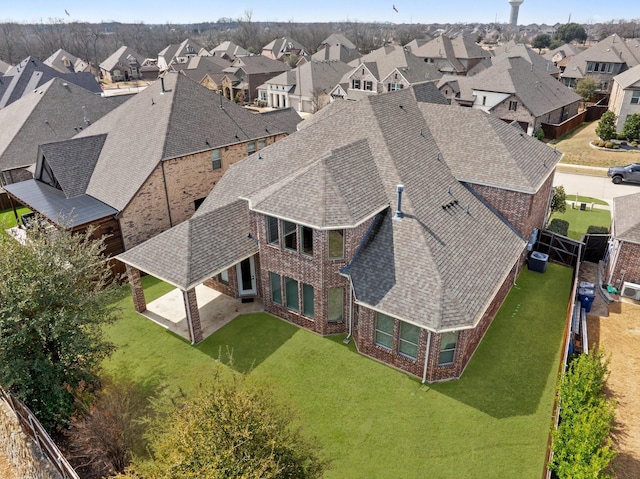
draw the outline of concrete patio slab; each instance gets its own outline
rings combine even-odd
[[[240,299],[231,298],[204,285],[200,285],[195,288],[202,329],[203,337],[206,338],[241,314],[264,311],[262,301],[257,298],[250,302],[243,303]],[[188,326],[186,319],[186,313],[182,290],[176,289],[147,304],[147,309],[141,314],[161,326],[189,340]]]

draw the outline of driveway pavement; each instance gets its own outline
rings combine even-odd
[[[572,195],[589,196],[607,201],[611,206],[614,197],[629,195],[636,193],[640,193],[640,184],[613,184],[610,178],[586,174],[566,173],[556,171],[553,184],[556,186],[561,185],[564,187],[568,202],[572,200]]]

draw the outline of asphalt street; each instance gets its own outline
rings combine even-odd
[[[629,195],[636,193],[640,193],[640,184],[613,184],[610,178],[606,177],[593,176],[584,174],[564,173],[556,171],[554,179],[554,186],[562,185],[564,187],[568,202],[572,200],[572,195],[588,196],[604,200],[611,204],[614,197]]]

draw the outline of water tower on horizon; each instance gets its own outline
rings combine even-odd
[[[523,0],[509,0],[509,4],[511,5],[510,22],[509,20],[510,25],[517,25],[519,9],[520,5],[525,1]]]

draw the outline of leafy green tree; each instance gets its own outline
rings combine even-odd
[[[67,229],[52,233],[37,223],[28,233],[26,244],[22,245],[7,235],[0,235],[0,337],[0,384],[29,406],[49,432],[67,424],[74,410],[74,398],[78,389],[85,388],[97,379],[96,372],[101,362],[112,350],[103,337],[103,325],[115,319],[116,311],[109,304],[116,287],[109,282],[111,274],[102,255],[104,242],[90,240],[91,230],[85,234],[72,234]]]
[[[616,455],[610,435],[615,415],[613,401],[607,399],[603,391],[608,371],[607,363],[602,352],[588,355],[584,354],[574,359],[561,379],[558,391],[561,419],[558,429],[554,430],[552,444],[553,458],[549,466],[559,479],[606,479],[614,477],[608,468],[611,461]]]
[[[600,83],[593,77],[587,76],[577,82],[575,92],[582,97],[583,101],[586,102],[593,98],[600,87]]]
[[[626,120],[623,127],[622,135],[629,140],[636,140],[640,139],[640,114],[636,113],[629,116]]]
[[[586,41],[587,37],[587,33],[583,26],[577,23],[569,23],[560,26],[556,31],[554,38],[564,43],[569,43],[575,40],[582,42]]]
[[[192,478],[223,479],[311,479],[321,477],[326,464],[316,455],[317,446],[292,427],[290,411],[274,403],[272,396],[266,389],[256,387],[249,389],[241,378],[223,380],[218,377],[210,390],[199,390],[193,399],[185,401],[166,416],[159,415],[155,425],[149,427],[153,434],[150,438],[153,457],[152,461],[135,460],[125,477],[142,477],[150,479],[181,479]]]
[[[550,209],[551,213],[564,213],[566,210],[566,195],[564,187],[561,184],[555,187],[554,195],[553,193],[550,205]]]
[[[596,128],[596,133],[602,140],[607,141],[617,136],[616,133],[615,123],[616,121],[616,116],[611,110],[607,110],[602,116]]]
[[[551,42],[551,36],[547,34],[540,34],[535,37],[534,38],[532,42],[532,48],[536,48],[539,50],[539,54],[543,48],[547,48],[550,46]]]

